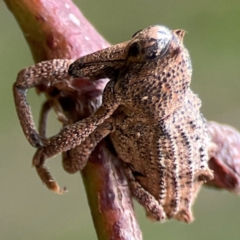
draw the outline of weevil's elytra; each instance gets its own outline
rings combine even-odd
[[[205,121],[200,112],[201,101],[190,89],[192,70],[190,56],[183,44],[184,31],[179,29],[172,31],[162,26],[151,26],[134,34],[130,40],[82,57],[75,61],[60,59],[43,62],[21,71],[14,86],[14,94],[16,107],[23,130],[27,138],[32,145],[38,147],[33,159],[33,163],[40,177],[49,189],[60,192],[59,188],[44,166],[45,159],[53,156],[60,152],[68,152],[68,158],[64,158],[63,165],[66,171],[73,173],[84,168],[89,156],[99,141],[109,135],[118,156],[123,162],[131,193],[146,210],[147,216],[155,220],[161,221],[167,218],[173,218],[190,223],[193,219],[191,207],[203,182],[212,179],[213,175],[208,166],[210,142]],[[66,121],[66,125],[60,133],[48,139],[43,139],[36,131],[32,118],[31,112],[26,100],[25,92],[29,88],[42,84],[48,87],[59,88],[61,82],[71,86],[71,78],[68,76],[86,78],[92,81],[102,78],[110,79],[104,90],[101,106],[89,117],[71,124]],[[65,112],[58,101],[53,101],[52,105],[64,120]],[[45,127],[42,123],[42,133]]]

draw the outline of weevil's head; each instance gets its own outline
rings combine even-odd
[[[127,58],[128,62],[144,62],[162,58],[166,55],[175,50],[176,51],[182,44],[185,31],[181,30],[174,30],[172,31],[167,28],[163,26],[155,25],[144,29],[137,32],[133,35],[131,40],[129,41]]]
[[[70,65],[68,73],[72,76],[77,77],[89,78],[92,80],[96,80],[100,78],[106,78],[104,77],[112,78],[116,76],[119,69],[126,66],[130,64],[144,64],[145,62],[152,61],[163,58],[167,55],[177,55],[183,47],[182,43],[185,31],[181,30],[174,30],[172,31],[165,27],[156,25],[157,26],[151,26],[135,33],[130,40],[125,42],[114,45],[110,47],[93,53],[80,58]]]

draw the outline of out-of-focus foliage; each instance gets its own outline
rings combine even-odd
[[[62,169],[59,156],[48,163],[60,183],[68,186],[69,192],[62,196],[55,195],[46,189],[40,182],[31,166],[31,159],[34,149],[29,146],[21,131],[14,108],[11,88],[19,70],[33,63],[29,50],[21,32],[15,20],[1,0],[0,5],[0,77],[1,81],[0,94],[0,152],[1,156],[0,169],[0,239],[33,239],[37,240],[44,239],[96,239],[84,191],[79,174],[73,176],[66,173]],[[121,42],[130,38],[134,32],[151,24],[161,24],[173,29],[181,28],[187,31],[185,43],[191,54],[193,66],[193,76],[192,87],[200,96],[203,101],[202,111],[207,119],[226,123],[240,129],[240,49],[239,45],[240,39],[240,4],[238,0],[198,1],[149,0],[115,1],[80,0],[75,2],[85,15],[106,38],[110,42],[114,43]],[[147,220],[141,207],[136,206],[136,210],[145,240],[165,239],[172,240],[201,239],[232,240],[240,238],[240,197],[232,195],[228,192],[212,190],[203,190],[196,202],[194,208],[195,222],[189,225],[171,221],[165,224],[153,223]],[[45,98],[36,96],[34,91],[30,91],[29,98],[36,119],[40,104]],[[52,113],[49,134],[55,133],[60,129]]]

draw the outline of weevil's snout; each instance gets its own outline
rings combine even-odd
[[[91,80],[96,80],[102,78],[111,78],[113,74],[112,73],[123,66],[124,66],[126,57],[126,46],[129,42],[124,42],[98,51],[84,56],[78,59],[69,66],[68,71],[69,76],[81,78],[87,78]]]

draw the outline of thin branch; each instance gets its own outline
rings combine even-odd
[[[88,53],[107,47],[109,44],[101,37],[70,0],[31,0],[21,0],[17,1],[11,0],[5,0],[8,7],[12,12],[20,26],[31,50],[35,62],[57,58],[70,58],[75,59]],[[121,170],[120,164],[108,151],[109,145],[105,142],[100,143],[91,156],[88,164],[82,172],[83,179],[96,231],[99,239],[104,239],[137,240],[142,239],[141,232],[135,218],[130,194],[125,177]],[[79,80],[75,87],[83,93],[80,99],[76,99],[84,106],[84,112],[79,113],[78,118],[85,117],[90,114],[96,107],[96,93],[101,94],[106,81],[99,81],[97,84]]]

